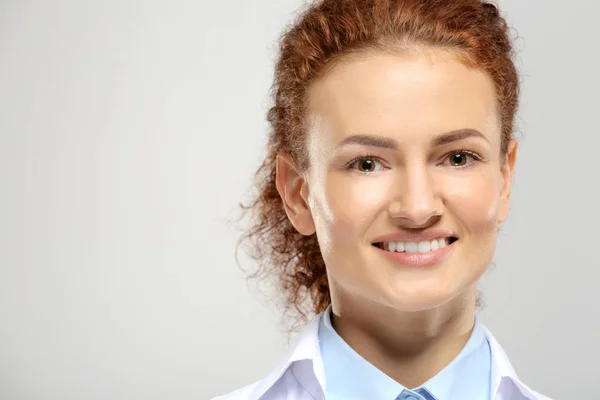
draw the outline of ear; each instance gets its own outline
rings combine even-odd
[[[311,212],[307,201],[308,195],[308,184],[303,176],[299,173],[291,156],[287,153],[281,153],[277,155],[276,164],[276,184],[278,192],[283,202],[285,211],[290,221],[297,231],[303,235],[312,235],[315,231],[315,227]]]
[[[514,169],[516,161],[518,142],[514,139],[510,139],[508,146],[508,150],[501,165],[502,185],[500,196],[500,207],[498,217],[498,223],[504,222],[507,217],[510,207],[510,197],[514,173]]]

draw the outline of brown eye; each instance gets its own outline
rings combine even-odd
[[[347,168],[357,170],[362,173],[367,174],[373,173],[378,171],[384,168],[381,161],[374,157],[361,157],[350,163]]]
[[[365,160],[360,160],[358,163],[358,169],[362,172],[373,172],[375,169],[375,164],[373,160],[371,159],[363,159]]]
[[[457,153],[450,156],[450,162],[452,166],[464,166],[467,162],[467,154],[461,153]]]
[[[473,162],[481,160],[476,154],[465,151],[458,151],[448,155],[445,160],[444,164],[448,163],[452,167],[458,168],[467,166]]]

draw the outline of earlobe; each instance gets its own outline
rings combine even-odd
[[[276,184],[278,192],[282,200],[287,217],[298,232],[304,235],[312,235],[315,231],[314,221],[307,201],[307,183],[302,175],[297,169],[294,161],[288,153],[281,153],[277,156],[276,163]]]

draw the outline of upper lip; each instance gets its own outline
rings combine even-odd
[[[398,232],[385,235],[377,238],[373,243],[402,242],[414,242],[429,241],[446,237],[452,237],[457,238],[456,234],[450,230],[440,229],[432,229],[419,232]]]

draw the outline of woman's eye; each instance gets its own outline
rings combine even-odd
[[[479,159],[475,155],[464,151],[460,151],[451,154],[447,157],[449,164],[454,167],[462,167],[474,161],[476,161]]]
[[[370,173],[378,171],[383,167],[381,162],[375,158],[370,157],[361,158],[356,160],[349,165],[349,169],[356,169],[361,172],[366,173]]]

